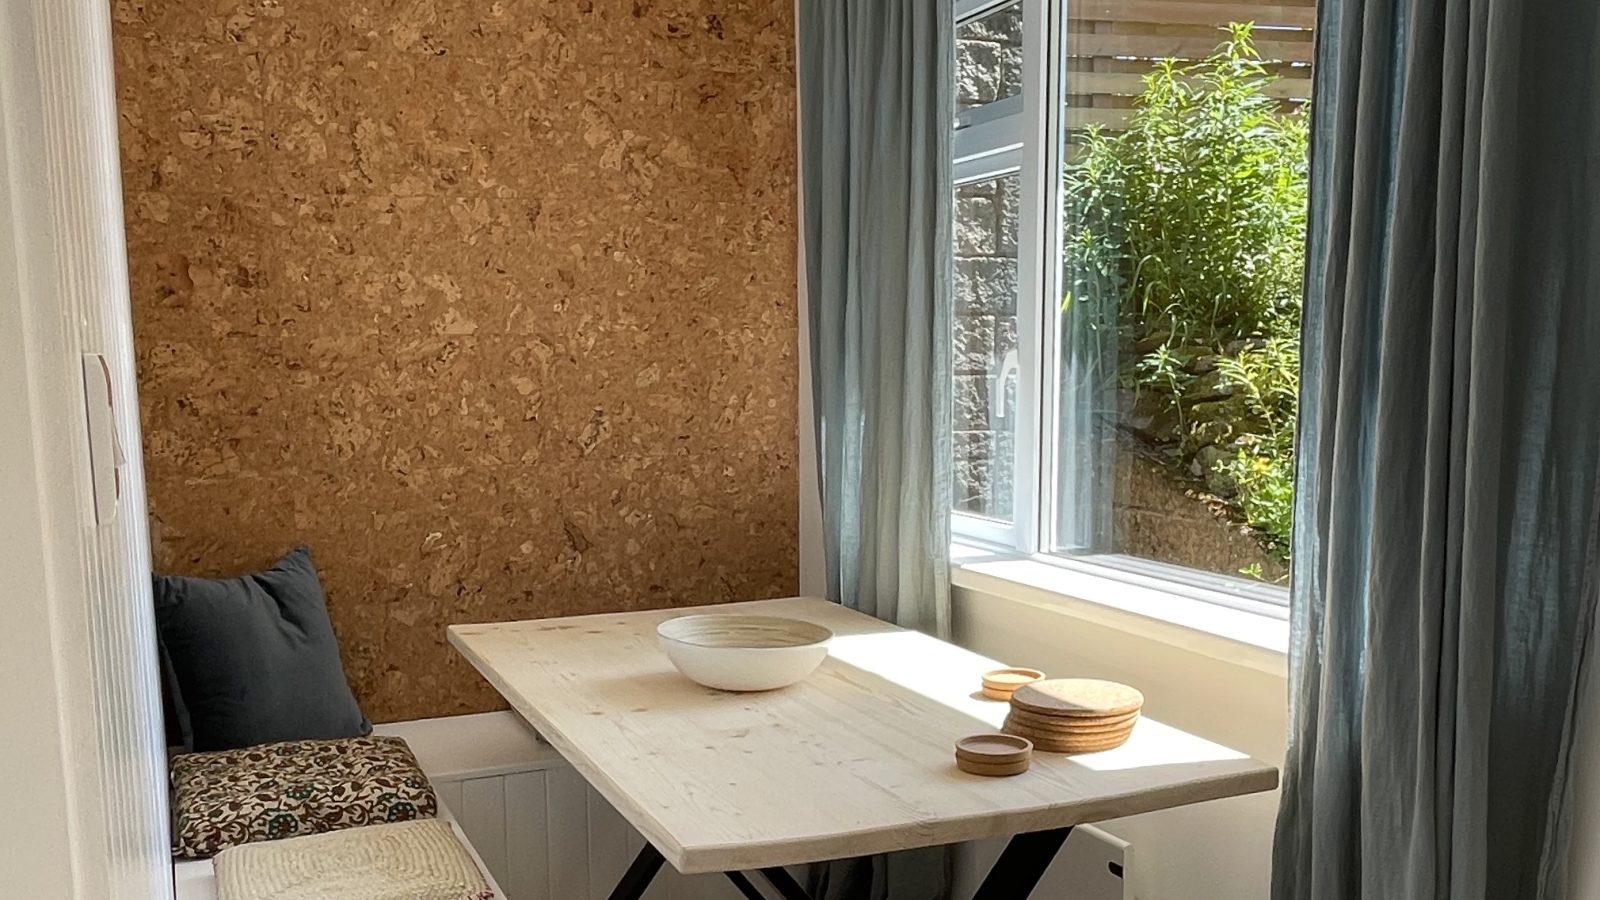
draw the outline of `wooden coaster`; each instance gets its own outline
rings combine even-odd
[[[1124,745],[1129,739],[1132,733],[1126,733],[1094,743],[1084,742],[1047,742],[1039,747],[1041,752],[1072,754],[1094,753],[1110,751]]]
[[[1031,742],[1020,736],[1001,733],[985,733],[966,736],[956,742],[955,753],[958,759],[986,765],[1006,765],[1028,760],[1032,750]]]
[[[1123,745],[1131,738],[1132,728],[1125,732],[1109,735],[1094,741],[1082,740],[1056,741],[1048,741],[1049,749],[1045,752],[1074,753],[1083,753],[1102,752],[1114,749]]]
[[[984,695],[1006,700],[1020,686],[1043,679],[1045,674],[1039,670],[1022,667],[1008,667],[987,672],[982,675],[982,684]]]
[[[1079,716],[1049,716],[1031,712],[1013,705],[1007,714],[1034,727],[1049,730],[1059,730],[1069,732],[1103,730],[1126,726],[1141,716],[1140,711],[1120,715],[1101,717]]]
[[[1050,716],[1107,718],[1139,711],[1144,701],[1142,693],[1132,687],[1114,682],[1092,679],[1050,679],[1022,685],[1011,696],[1013,706],[1037,714]]]
[[[1090,735],[1079,737],[1062,737],[1042,734],[1028,730],[1024,727],[1008,722],[1004,727],[1004,731],[1026,738],[1033,743],[1037,751],[1057,753],[1084,753],[1101,752],[1119,747],[1129,739],[1133,729],[1129,727],[1123,730],[1099,735]]]
[[[1103,718],[1052,716],[1041,715],[1013,706],[1008,715],[1009,719],[1032,729],[1050,733],[1076,734],[1101,733],[1129,727],[1140,716],[1139,712]]]
[[[1041,728],[1030,724],[1013,716],[1007,717],[1002,727],[1005,732],[1027,738],[1031,741],[1085,741],[1092,742],[1108,738],[1116,735],[1129,733],[1135,725],[1135,719],[1121,724],[1100,729],[1072,730]]]
[[[957,757],[956,764],[961,771],[976,775],[990,777],[1005,777],[1017,775],[1027,771],[1030,765],[1031,758],[1026,758],[1013,762],[1000,764],[976,762]]]

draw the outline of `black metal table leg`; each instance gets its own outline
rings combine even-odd
[[[1015,835],[992,867],[975,895],[973,900],[1027,900],[1071,832],[1071,827]]]
[[[727,877],[747,900],[767,900],[764,896],[749,879],[743,873],[736,871],[730,871],[723,873]]]
[[[779,867],[761,868],[761,873],[785,900],[812,900],[809,894],[793,877],[785,868]]]
[[[610,900],[639,900],[648,888],[664,862],[664,856],[651,844],[647,842],[645,844],[611,893]]]
[[[982,883],[972,900],[1027,900],[1070,835],[1072,827],[1014,835]],[[639,900],[664,862],[663,857],[652,845],[646,844],[610,896],[610,900]],[[784,900],[812,900],[808,892],[783,867],[771,867],[758,870]],[[764,900],[764,896],[742,872],[730,871],[723,873],[747,900]]]

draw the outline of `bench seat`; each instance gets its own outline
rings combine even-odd
[[[449,787],[467,777],[483,777],[564,765],[560,755],[537,737],[521,718],[508,711],[418,720],[374,726],[374,734],[402,737],[407,742],[425,774],[441,789],[440,818],[447,820],[500,897],[505,896],[489,868],[463,832],[448,803]],[[175,900],[218,900],[213,861],[208,860],[174,860]]]

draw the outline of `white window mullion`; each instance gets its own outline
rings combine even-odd
[[[977,119],[970,125],[956,132],[954,139],[954,156],[959,162],[1019,149],[1023,146],[1025,139],[1026,123],[1018,105],[1018,112],[1002,117]],[[984,107],[973,112],[981,112],[988,107]],[[999,106],[1008,101],[991,105]]]
[[[1026,4],[1023,11],[1022,152],[1018,254],[1018,348],[1017,427],[1015,444],[1014,513],[1016,549],[1024,553],[1037,553],[1041,546],[1042,497],[1048,483],[1041,466],[1043,406],[1047,394],[1042,376],[1046,355],[1045,316],[1047,241],[1053,181],[1049,176],[1050,156],[1046,117],[1050,6],[1048,0],[1034,0]]]
[[[1042,133],[1036,142],[1041,160],[1041,182],[1036,193],[1043,210],[1039,225],[1040,335],[1040,363],[1038,371],[1040,421],[1037,468],[1039,505],[1037,511],[1037,540],[1029,553],[1051,552],[1057,547],[1062,504],[1094,502],[1094,497],[1063,496],[1058,479],[1061,468],[1060,416],[1061,340],[1062,321],[1060,248],[1062,215],[1059,179],[1064,161],[1062,114],[1065,105],[1066,47],[1066,0],[1052,0],[1042,5],[1041,43],[1036,54],[1039,71],[1033,75],[1039,106],[1037,117]]]
[[[1013,0],[952,0],[955,7],[955,19],[958,24],[984,15],[1007,4]]]
[[[973,182],[991,179],[1019,171],[1023,164],[1023,155],[1020,147],[1014,149],[963,159],[954,165],[954,181],[957,186]]]

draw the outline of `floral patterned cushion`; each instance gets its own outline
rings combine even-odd
[[[403,740],[395,737],[373,736],[347,739],[281,742],[228,751],[184,754],[173,758],[170,765],[174,812],[173,854],[185,858],[208,858],[230,846],[368,825],[432,817],[438,813],[435,792]]]

